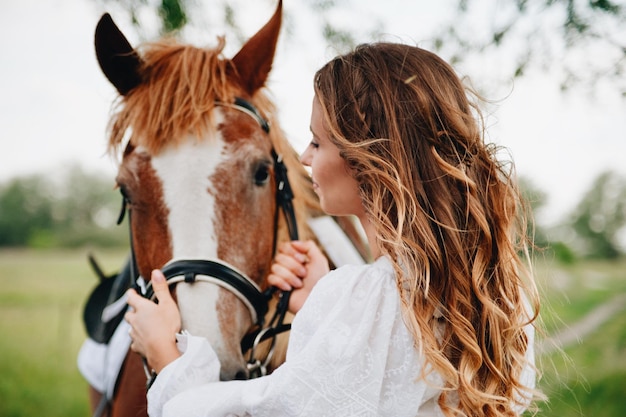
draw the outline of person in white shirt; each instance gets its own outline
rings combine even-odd
[[[129,290],[127,321],[131,325],[132,349],[144,356],[158,375],[148,394],[148,412],[153,416],[517,416],[532,405],[535,397],[534,328],[540,304],[528,260],[519,254],[528,253],[524,203],[514,179],[513,167],[497,159],[499,149],[485,142],[476,96],[441,58],[421,48],[397,43],[364,44],[326,64],[315,74],[311,122],[312,141],[300,159],[310,168],[314,187],[325,213],[338,216],[356,216],[364,229],[375,262],[368,265],[344,266],[329,272],[328,263],[313,241],[285,243],[279,249],[268,281],[284,290],[293,290],[289,308],[297,313],[292,325],[286,361],[270,375],[246,381],[219,381],[219,362],[209,343],[182,330],[179,313],[159,270],[151,273],[158,305]]]

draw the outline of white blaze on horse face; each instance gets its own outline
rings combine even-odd
[[[216,169],[224,160],[223,150],[224,146],[223,142],[217,138],[207,140],[190,137],[187,141],[152,158],[152,165],[162,183],[164,200],[169,212],[168,220],[173,258],[202,259],[217,257],[217,245],[215,229],[215,204],[214,189],[211,179]]]
[[[224,160],[224,144],[219,134],[212,132],[214,137],[202,138],[189,137],[185,142],[164,151],[157,156],[152,157],[152,165],[162,183],[164,202],[169,212],[168,221],[173,259],[216,259],[218,246],[215,228],[215,204],[214,189],[211,179],[216,169]],[[218,325],[217,309],[218,287],[210,284],[195,285],[194,291],[190,291],[189,285],[179,284],[177,289],[184,327],[191,332],[207,337],[220,335],[219,328],[211,328]],[[202,318],[194,322],[194,317]],[[219,345],[217,340],[210,341]]]

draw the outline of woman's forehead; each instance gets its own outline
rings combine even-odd
[[[317,96],[315,96],[312,103],[311,114],[310,129],[313,134],[318,137],[328,132],[328,127],[326,122],[324,119],[321,104]]]

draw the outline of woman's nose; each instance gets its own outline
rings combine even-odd
[[[300,160],[302,164],[306,166],[310,166],[311,158],[310,146],[308,146],[305,150],[300,156]]]

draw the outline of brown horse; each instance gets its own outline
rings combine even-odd
[[[224,39],[220,37],[215,49],[203,49],[166,40],[133,48],[107,14],[97,25],[95,43],[98,60],[104,73],[121,95],[110,125],[109,149],[114,153],[124,149],[116,180],[130,212],[131,243],[138,274],[149,279],[150,271],[184,259],[215,262],[250,281],[240,285],[267,290],[266,280],[277,244],[289,238],[287,216],[280,215],[276,194],[283,185],[280,175],[281,164],[288,166],[288,178],[293,190],[293,206],[300,239],[316,239],[308,220],[322,214],[308,175],[278,126],[275,109],[263,90],[272,64],[281,23],[282,4],[280,0],[276,11],[266,25],[248,41],[232,59],[223,58]],[[183,329],[207,338],[220,358],[222,379],[247,378],[249,373],[241,343],[243,338],[262,321],[258,316],[266,311],[255,307],[230,286],[199,280],[195,282],[183,282],[170,286],[181,311]],[[108,412],[110,416],[146,416],[146,378],[140,357],[129,351],[126,356]],[[341,224],[363,255],[365,249],[349,221]],[[284,359],[284,355],[276,354],[274,367]],[[92,389],[92,406],[100,395]]]

